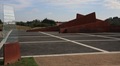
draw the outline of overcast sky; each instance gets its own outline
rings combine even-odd
[[[75,18],[77,12],[78,13],[85,15],[88,14],[92,12],[96,12],[97,18],[101,19],[103,20],[107,18],[116,16],[120,17],[120,0],[0,0],[0,4],[11,4],[15,9],[16,22],[17,21],[23,21],[37,19],[43,20],[41,19],[47,18],[52,19],[58,21],[67,21]]]

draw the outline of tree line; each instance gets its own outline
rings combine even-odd
[[[53,20],[45,18],[46,19],[39,21],[41,20],[36,19],[31,21],[25,21],[27,22],[22,21],[18,21],[17,20],[16,25],[24,26],[33,27],[31,28],[36,27],[46,27],[55,26],[56,24],[57,23]],[[0,24],[3,24],[2,20],[0,18]]]
[[[109,23],[114,26],[120,26],[120,18],[118,17],[111,17],[105,20],[105,21]]]
[[[16,22],[16,25],[24,26],[33,27],[31,28],[36,27],[46,27],[55,26],[56,24],[57,23],[53,20],[45,18],[46,19],[39,21],[41,20],[36,19],[31,21],[23,22],[24,21]]]
[[[46,19],[40,20],[36,19],[31,21],[25,21],[27,22],[20,21],[18,22],[17,20],[16,25],[24,26],[33,27],[31,28],[36,27],[45,27],[56,26],[56,22],[53,20],[45,18]],[[120,18],[118,17],[111,17],[105,20],[105,22],[107,22],[111,24],[111,25],[120,26]],[[3,24],[2,20],[0,18],[0,24]]]

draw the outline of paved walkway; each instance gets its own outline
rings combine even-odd
[[[120,53],[118,54],[98,54],[84,55],[79,55],[65,56],[58,56],[44,57],[36,57],[34,58],[38,65],[41,66],[120,66]]]

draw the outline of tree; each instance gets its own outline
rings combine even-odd
[[[2,20],[0,18],[0,24],[3,24]]]
[[[111,25],[115,25],[118,26],[119,25],[120,27],[120,18],[116,17],[111,18],[113,17],[111,17],[105,20],[105,21],[111,24]]]
[[[16,25],[25,26],[27,25],[23,22],[21,20],[20,22],[16,22]]]
[[[30,21],[25,22],[19,21],[21,22],[16,22],[16,25],[24,26],[28,26],[33,28],[34,27],[44,27],[55,26],[56,24],[57,23],[53,20],[47,19],[47,18],[41,21],[37,19]]]
[[[55,26],[56,24],[57,23],[53,20],[51,20],[46,18],[40,23],[43,23],[49,26]]]

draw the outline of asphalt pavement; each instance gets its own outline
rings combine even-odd
[[[62,54],[66,54],[83,53],[88,53],[103,52],[103,53],[108,52],[119,52],[120,50],[120,33],[66,33],[50,32],[32,32],[18,31],[19,36],[19,40],[21,53],[22,56],[26,56],[43,55],[47,55]],[[4,55],[2,54],[2,50],[0,50],[0,56]]]

